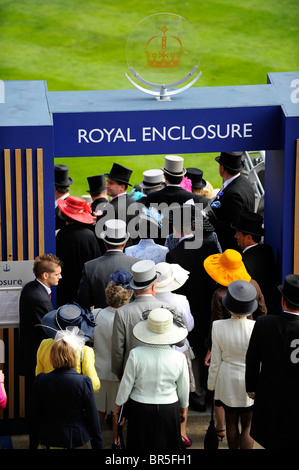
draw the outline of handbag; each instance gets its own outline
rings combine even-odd
[[[214,418],[214,397],[213,395],[211,402],[211,417],[208,429],[207,428],[206,434],[204,440],[204,449],[209,450],[214,450],[218,449],[219,443],[219,441],[215,425]]]

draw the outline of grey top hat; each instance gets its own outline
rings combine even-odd
[[[123,220],[117,219],[106,220],[104,227],[104,231],[100,232],[100,238],[104,240],[107,243],[111,245],[121,245],[127,241],[129,237],[129,233],[126,230],[126,224]]]
[[[105,190],[106,186],[106,184],[105,175],[103,174],[99,175],[94,175],[96,176],[87,177],[88,182],[89,186],[89,190],[87,190],[87,192],[94,193],[100,192]]]
[[[242,160],[243,152],[231,152],[229,153],[225,152],[221,152],[220,156],[215,157],[215,160],[226,168],[233,171],[240,171],[244,168],[244,164]]]
[[[141,290],[152,285],[156,280],[160,274],[156,269],[154,261],[150,260],[141,260],[136,263],[131,267],[131,271],[133,275],[130,281],[130,285],[133,289],[137,290]]]
[[[130,169],[124,166],[117,163],[114,163],[110,172],[111,173],[105,173],[105,176],[110,178],[121,183],[124,183],[130,185],[128,186],[132,186],[129,182],[129,180],[133,171],[133,170]]]
[[[166,155],[165,158],[164,164],[164,168],[161,168],[164,172],[173,176],[181,176],[185,175],[186,171],[187,170],[183,168],[184,160],[182,157],[175,155]]]
[[[54,165],[54,184],[60,186],[69,186],[73,183],[73,179],[70,177],[68,175],[69,168],[67,166],[59,164],[55,164],[57,165]]]
[[[258,306],[258,304],[256,300],[257,292],[254,286],[250,282],[241,280],[237,280],[230,283],[227,290],[227,294],[222,298],[222,303],[227,309],[233,313],[240,315],[248,315],[256,310]]]
[[[142,188],[149,189],[157,187],[164,183],[163,172],[161,169],[151,169],[143,172],[143,181],[138,185]]]
[[[284,284],[279,286],[278,288],[281,293],[286,300],[292,304],[298,307],[299,307],[299,275],[294,274],[290,274],[285,276],[285,279]]]

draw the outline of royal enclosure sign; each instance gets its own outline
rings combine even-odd
[[[146,111],[135,111],[92,113],[53,113],[55,155],[60,157],[83,156],[98,156],[152,154],[171,153],[212,152],[227,148],[239,150],[271,149],[280,147],[280,123],[281,115],[279,109],[274,110],[270,105],[264,107],[216,109],[197,109]]]

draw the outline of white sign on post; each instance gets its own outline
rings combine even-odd
[[[14,327],[18,327],[19,323],[19,298],[21,290],[25,284],[35,278],[33,271],[33,260],[28,261],[16,261],[0,262],[0,327],[5,328]]]

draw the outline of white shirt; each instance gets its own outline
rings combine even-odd
[[[46,290],[50,297],[51,293],[51,288],[47,286],[42,282],[38,279],[36,277],[36,279]]]

